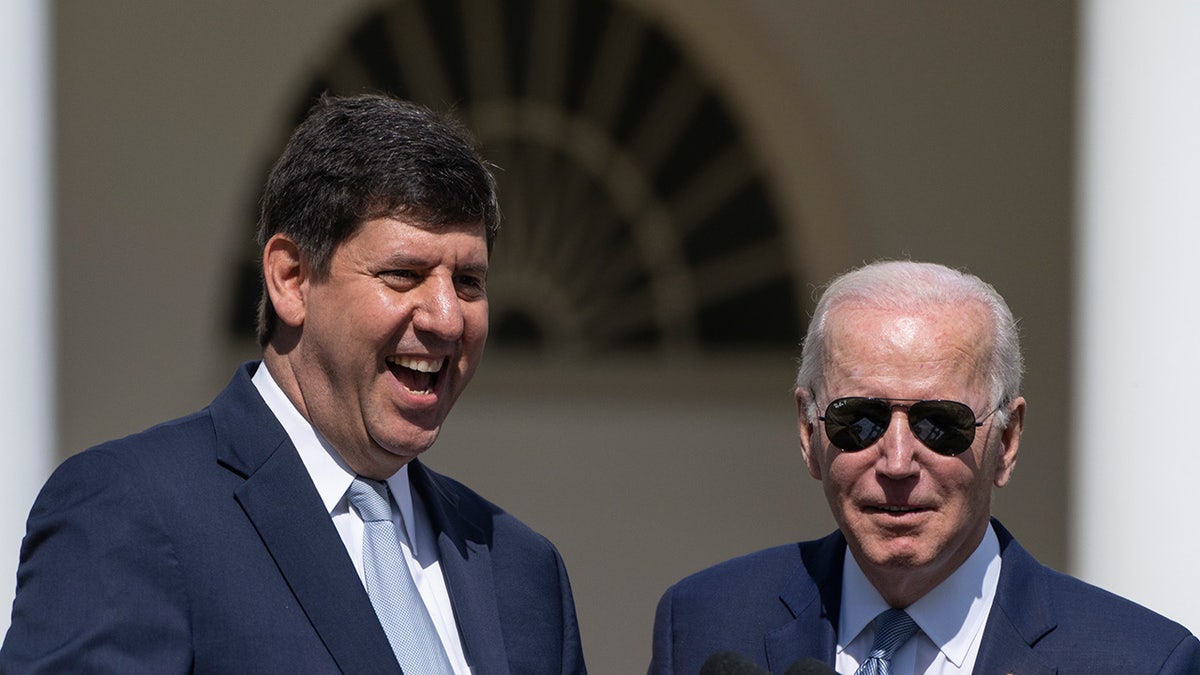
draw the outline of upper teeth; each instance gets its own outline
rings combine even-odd
[[[430,360],[407,356],[391,356],[386,358],[389,363],[413,370],[426,373],[439,372],[443,365],[443,360]]]

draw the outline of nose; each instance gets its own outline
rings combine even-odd
[[[896,408],[892,413],[892,420],[886,432],[877,444],[879,455],[876,464],[876,470],[881,474],[894,479],[902,479],[915,475],[920,471],[915,458],[920,442],[910,429],[906,412]]]
[[[416,305],[413,310],[413,326],[418,331],[432,334],[443,340],[450,342],[458,341],[462,337],[464,330],[464,316],[453,280],[443,275],[431,275],[424,280],[419,289]]]

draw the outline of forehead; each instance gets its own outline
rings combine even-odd
[[[986,374],[987,356],[991,348],[986,309],[976,301],[910,309],[885,308],[861,304],[847,304],[835,309],[827,318],[825,375],[827,386],[841,395],[864,395],[901,398],[965,398],[980,386]]]
[[[382,217],[365,221],[340,245],[339,249],[356,249],[380,256],[436,252],[483,255],[487,255],[485,227],[481,222],[467,223],[432,224],[418,220],[401,217]]]

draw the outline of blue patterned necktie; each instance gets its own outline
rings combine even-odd
[[[363,546],[364,574],[368,595],[403,671],[411,675],[453,675],[452,671],[429,614],[415,586],[398,541],[386,484],[357,476],[346,493],[349,501],[364,521]]]
[[[898,609],[888,609],[877,616],[874,620],[876,631],[869,657],[855,670],[855,675],[891,675],[890,661],[895,653],[916,631],[918,627],[914,621],[905,611]]]

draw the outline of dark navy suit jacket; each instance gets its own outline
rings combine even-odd
[[[400,670],[352,562],[294,446],[250,381],[256,364],[246,364],[210,406],[198,413],[80,453],[61,464],[42,490],[32,510],[22,548],[12,623],[0,652],[0,673],[396,673]],[[413,461],[409,479],[428,508],[464,649],[475,674],[585,673],[572,594],[562,560],[551,543],[464,486]]]
[[[719,651],[734,651],[778,674],[803,657],[834,664],[846,541],[839,531],[819,540],[772,548],[726,562],[686,578],[668,590],[659,603],[655,623],[651,675],[695,675],[708,657]],[[1187,629],[1136,604],[1039,564],[997,521],[992,520],[1001,548],[1002,566],[996,594],[986,625],[974,671],[982,675],[1003,674],[1032,675],[1058,673],[1200,673],[1200,643]]]

